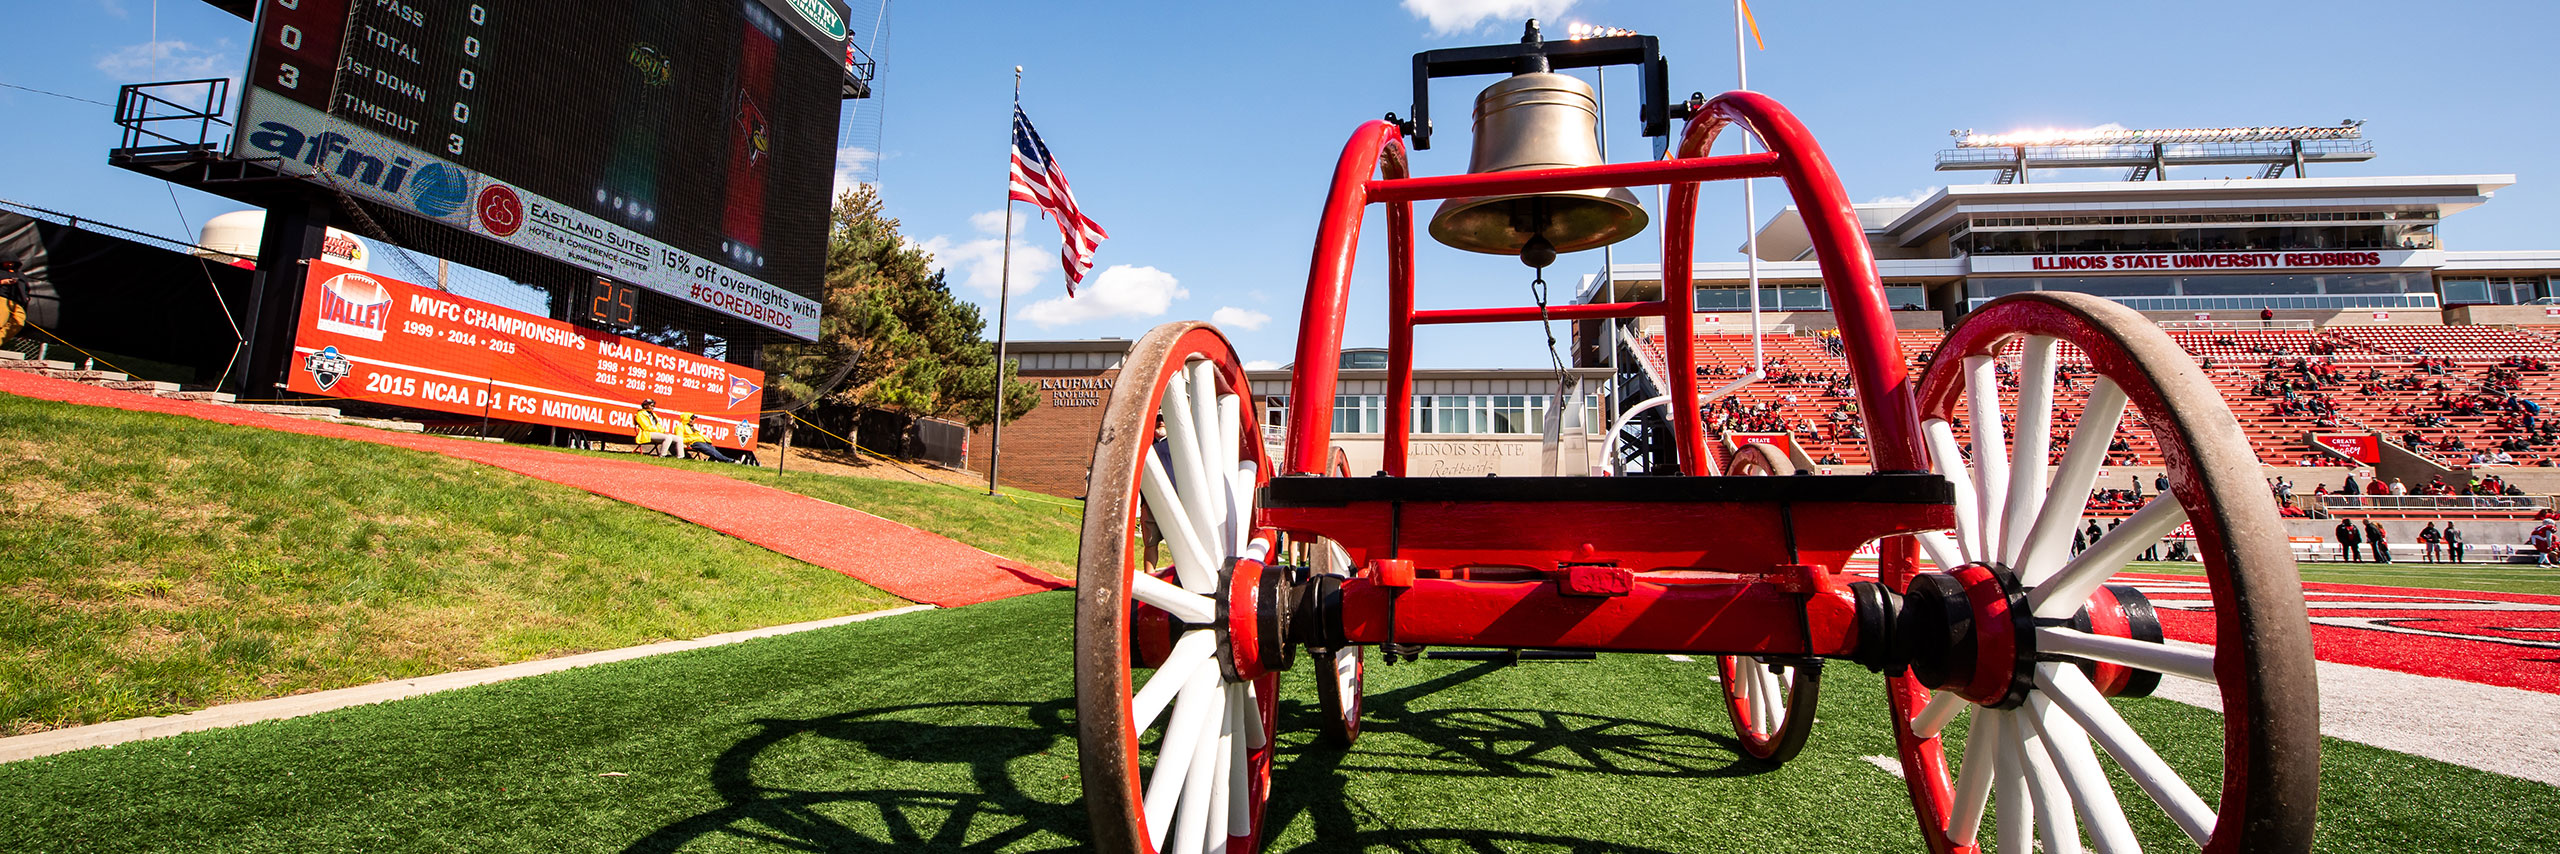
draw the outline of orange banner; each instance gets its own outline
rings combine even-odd
[[[306,283],[288,388],[297,392],[598,432],[629,442],[639,401],[651,397],[668,420],[690,413],[697,415],[696,427],[713,445],[742,448],[752,444],[765,380],[760,371],[484,303],[375,274],[315,261]]]

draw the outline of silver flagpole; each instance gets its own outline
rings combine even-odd
[[[990,437],[988,483],[988,495],[998,495],[998,470],[1007,386],[1006,365],[1006,322],[1009,311],[1009,278],[1011,235],[1011,160],[1013,149],[1014,118],[1008,115],[1008,171],[1003,239],[1001,246],[1000,289],[995,362],[994,406]],[[1022,67],[1017,65],[1015,71],[1013,105],[1018,113]]]

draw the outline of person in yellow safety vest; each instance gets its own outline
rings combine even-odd
[[[738,461],[725,454],[717,447],[709,443],[707,435],[696,427],[694,413],[687,413],[681,417],[681,431],[685,449],[702,454],[716,461],[727,463],[734,463]]]
[[[663,418],[654,408],[654,399],[644,399],[634,416],[635,430],[635,444],[639,445],[644,453],[652,453],[659,456],[672,457],[680,455],[682,435],[664,423]],[[652,445],[658,446],[655,450],[650,449]]]

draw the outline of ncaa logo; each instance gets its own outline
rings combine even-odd
[[[342,273],[325,281],[320,289],[315,326],[319,330],[379,341],[383,340],[388,324],[388,316],[393,294],[381,282],[360,273]]]
[[[351,374],[352,367],[350,360],[340,353],[333,344],[305,357],[305,368],[312,376],[314,384],[322,391],[327,391]]]

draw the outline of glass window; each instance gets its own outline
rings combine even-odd
[[[1264,400],[1264,423],[1271,426],[1284,426],[1287,422],[1287,402],[1288,398],[1284,395],[1265,395]]]
[[[1908,286],[1888,285],[1885,289],[1887,306],[1894,310],[1925,310],[1928,302],[1926,288],[1922,286]]]
[[[1383,397],[1376,395],[1336,395],[1333,428],[1336,434],[1374,434],[1382,432],[1382,421]]]

